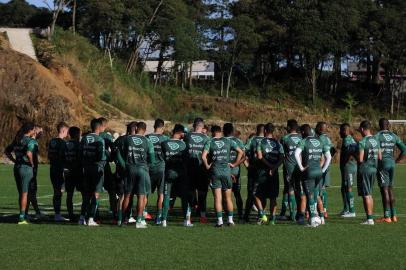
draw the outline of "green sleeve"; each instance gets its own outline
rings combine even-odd
[[[231,140],[230,143],[231,148],[235,150],[239,149],[239,147],[236,142]]]
[[[35,148],[35,140],[33,139],[31,139],[28,144],[27,147],[27,152],[34,152]]]
[[[261,141],[259,144],[257,144],[255,151],[257,152],[261,152],[262,154],[263,150],[263,146]]]
[[[249,139],[248,140],[245,145],[245,147],[246,151],[250,150],[250,147],[253,137]]]
[[[396,145],[402,153],[402,155],[406,155],[406,146],[402,141],[400,138],[401,137],[396,136]]]
[[[148,155],[150,163],[153,164],[156,162],[155,157],[154,147],[152,143],[149,139],[147,139]]]
[[[330,151],[331,146],[327,143],[325,144],[323,144],[323,152],[324,154]]]
[[[363,139],[358,143],[358,147],[360,151],[364,151],[365,149],[365,140]]]
[[[240,148],[240,149],[244,151],[245,150],[245,146],[243,142],[240,140],[238,140],[238,145]]]
[[[212,142],[208,141],[207,141],[204,146],[204,151],[210,152],[208,151],[210,151],[210,143]]]
[[[284,149],[281,143],[279,143],[279,153],[283,155],[284,153],[285,155]]]

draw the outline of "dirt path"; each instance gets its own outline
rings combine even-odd
[[[0,32],[6,32],[8,37],[9,42],[12,49],[28,56],[37,61],[37,58],[35,54],[35,50],[31,39],[30,34],[32,31],[32,29],[24,28],[0,28]]]

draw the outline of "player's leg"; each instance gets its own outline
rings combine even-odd
[[[73,198],[75,186],[74,184],[75,182],[75,178],[76,178],[73,171],[71,169],[66,171],[65,172],[64,176],[65,180],[66,200],[66,203],[68,214],[69,219],[71,222],[74,221],[73,201]]]
[[[348,206],[348,212],[341,216],[344,217],[354,217],[356,216],[355,212],[354,199],[354,195],[352,189],[353,183],[356,176],[356,172],[346,171],[344,177],[344,185],[346,205]]]
[[[268,195],[269,193],[270,201],[270,224],[272,225],[276,224],[276,216],[277,200],[279,193],[279,173],[275,171],[275,175],[269,176],[269,182],[268,180],[269,186],[269,190],[267,190]],[[289,187],[289,182],[287,182],[287,186]]]
[[[281,210],[279,216],[280,219],[286,220],[286,210],[288,209],[289,205],[289,183],[288,174],[288,170],[284,165],[283,170],[284,185],[283,194],[281,208]]]
[[[310,221],[309,225],[313,227],[317,227],[318,226],[315,220],[317,213],[316,207],[317,203],[317,200],[315,194],[316,190],[316,186],[315,179],[310,177],[306,177],[303,182],[303,186],[306,197],[307,207],[309,209]]]
[[[384,217],[376,220],[376,222],[385,222],[389,223],[392,221],[391,218],[391,207],[389,189],[390,183],[389,168],[383,167],[385,168],[380,168],[378,171],[377,177],[381,195],[382,199],[382,203],[384,215]]]
[[[99,198],[100,194],[103,190],[104,170],[104,166],[102,166],[94,165],[91,179],[91,185],[90,202],[89,213],[88,226],[98,226],[98,225],[95,221],[96,214],[98,210],[99,204]]]
[[[223,225],[223,215],[222,211],[223,211],[222,199],[222,195],[221,186],[220,186],[213,188],[214,203],[214,207],[216,214],[217,221],[216,223],[216,227],[222,227]]]
[[[54,220],[57,221],[66,221],[66,219],[60,214],[61,210],[62,192],[64,181],[63,172],[63,168],[61,168],[57,166],[51,166],[50,169],[50,176],[53,188],[53,206],[55,214]]]
[[[185,176],[180,176],[175,182],[179,183],[178,188],[180,192],[181,198],[182,211],[184,220],[184,224],[182,224],[186,227],[192,227],[193,225],[191,222],[191,214],[193,203],[193,198],[194,198],[193,194],[194,190],[191,184],[190,184]]]
[[[136,210],[137,214],[136,223],[136,228],[147,228],[147,225],[144,218],[144,212],[147,201],[146,195],[150,193],[151,189],[151,184],[148,169],[144,167],[137,167],[135,173],[136,171],[135,193],[137,196],[137,203]]]
[[[19,193],[19,198],[20,212],[18,222],[19,225],[23,225],[28,224],[25,213],[27,205],[27,201],[29,184],[33,177],[33,171],[32,167],[27,166],[23,165],[19,165],[15,170],[15,180],[16,178],[17,189]]]
[[[88,211],[90,203],[90,179],[91,175],[89,167],[84,167],[83,170],[83,176],[82,181],[78,186],[81,193],[82,199],[81,209],[80,214],[79,221],[79,225],[87,225],[86,219],[88,216]]]
[[[360,196],[362,196],[363,200],[363,204],[366,216],[366,221],[361,224],[368,225],[374,225],[373,214],[373,207],[372,188],[376,171],[373,173],[369,172],[367,167],[363,164],[362,164],[357,178],[358,194]]]
[[[167,178],[165,178],[164,181],[164,193],[163,191],[164,198],[163,202],[162,221],[162,226],[165,227],[167,226],[167,221],[170,204],[170,202],[172,187],[173,184],[171,180]]]
[[[251,211],[252,208],[254,204],[254,198],[253,191],[255,175],[256,172],[251,168],[248,168],[247,178],[247,197],[245,205],[244,216],[243,218],[245,222],[249,222],[249,218]]]
[[[341,217],[349,212],[349,208],[347,196],[346,179],[346,172],[345,168],[340,168],[341,178],[341,193],[343,204],[343,209],[339,214]]]
[[[209,178],[206,171],[201,168],[199,168],[195,171],[197,171],[197,180],[196,178],[197,184],[197,196],[198,210],[200,214],[200,223],[204,224],[208,223],[206,215],[207,207],[207,197],[209,182]]]
[[[321,185],[321,193],[320,195],[322,200],[324,216],[326,219],[328,216],[328,195],[327,188],[330,184],[331,180],[330,170],[328,169],[323,175]]]
[[[257,181],[254,182],[253,188],[254,202],[258,210],[257,223],[259,225],[261,225],[267,223],[268,219],[265,213],[263,203],[266,202],[266,198],[265,193],[266,193],[265,188],[266,183],[260,183]]]

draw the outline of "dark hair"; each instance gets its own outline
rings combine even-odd
[[[360,128],[364,129],[365,130],[370,130],[371,128],[371,123],[367,120],[365,120],[360,123]]]
[[[321,121],[316,124],[316,129],[315,127],[316,131],[317,132],[323,131],[322,130],[323,126],[327,124],[325,123],[327,122]]]
[[[349,128],[350,127],[349,123],[344,123],[340,125],[340,129]]]
[[[234,128],[232,123],[225,123],[223,126],[223,132],[226,137],[227,135],[227,137],[232,135],[234,131]]]
[[[14,141],[15,144],[19,144],[22,139],[24,136],[26,134],[34,129],[35,127],[34,123],[30,122],[25,122],[17,132],[15,136]]]
[[[97,119],[100,120],[103,125],[107,123],[108,123],[108,119],[104,118],[105,117],[101,117]]]
[[[136,132],[138,128],[138,122],[134,121],[130,122],[127,126],[127,133],[130,134],[133,132]]]
[[[306,137],[311,136],[312,134],[312,130],[309,124],[303,124],[300,128],[302,134]]]
[[[71,127],[70,127],[68,132],[70,137],[72,138],[76,138],[80,137],[80,133],[81,131],[79,127],[73,126]]]
[[[265,132],[269,134],[269,133],[273,133],[275,129],[274,125],[271,123],[267,123],[264,128]]]
[[[264,124],[258,124],[256,128],[256,134],[259,135],[259,134],[264,132]]]
[[[59,122],[57,125],[57,131],[58,133],[61,132],[62,129],[65,128],[69,128],[69,126],[64,122]]]
[[[389,124],[390,126],[389,120],[385,118],[381,118],[380,120],[379,118],[379,126],[381,130],[388,130],[389,128]]]
[[[92,132],[93,132],[98,128],[103,125],[102,124],[102,123],[100,119],[97,119],[95,118],[91,120],[90,124]]]
[[[203,118],[199,117],[198,117],[194,119],[193,124],[193,128],[196,128],[198,125],[203,124],[204,124],[204,122]]]
[[[221,132],[221,127],[217,125],[213,125],[211,128],[211,133],[217,133]]]
[[[154,129],[160,128],[164,127],[164,120],[163,120],[159,118],[157,120],[156,118],[154,125]]]
[[[287,128],[289,132],[293,131],[297,131],[299,126],[298,127],[298,122],[294,119],[289,119],[287,122]]]
[[[138,122],[137,125],[137,130],[146,130],[147,126],[145,122]]]
[[[183,125],[179,124],[175,124],[174,128],[173,129],[173,134],[175,134],[181,132],[183,133],[185,131],[185,127]]]

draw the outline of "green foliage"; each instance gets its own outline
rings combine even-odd
[[[344,113],[344,117],[343,121],[349,123],[353,122],[352,121],[353,115],[353,110],[354,108],[358,103],[355,97],[351,92],[347,92],[345,96],[342,100],[346,105],[346,107]]]
[[[51,21],[51,15],[47,9],[43,8],[38,8],[33,5],[28,4],[25,0],[12,0],[5,4],[0,4],[0,26],[15,27],[45,27],[49,25]]]
[[[103,92],[100,96],[100,99],[107,103],[111,103],[112,99],[112,95],[111,93],[106,91],[107,92]]]

